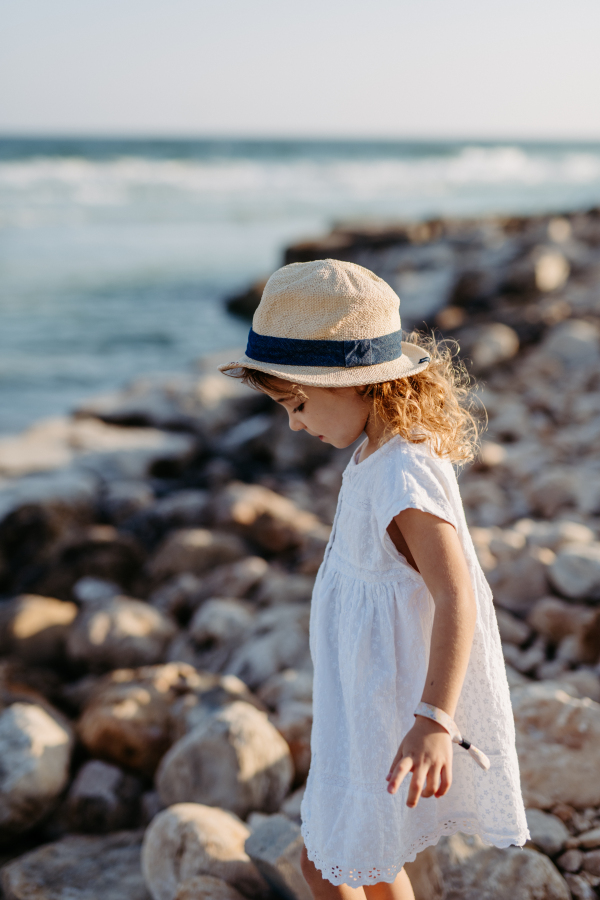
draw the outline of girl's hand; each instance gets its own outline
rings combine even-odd
[[[395,794],[406,776],[412,771],[412,777],[407,799],[407,806],[415,808],[420,797],[440,797],[447,793],[450,788],[452,779],[452,763],[453,755],[451,738],[439,724],[417,715],[414,725],[402,741],[387,776],[389,794]]]

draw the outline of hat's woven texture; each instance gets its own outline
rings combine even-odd
[[[369,270],[355,264],[333,260],[318,260],[312,262],[290,264],[276,271],[267,281],[260,304],[253,318],[253,330],[259,334],[288,338],[322,340],[352,340],[374,338],[400,330],[399,298],[389,285]]]
[[[327,259],[288,265],[278,270],[269,278],[253,319],[252,330],[259,336],[307,341],[368,341],[400,333],[401,323],[399,311],[400,299],[390,286],[371,271],[352,263]],[[402,342],[397,358],[372,365],[336,366],[286,364],[255,359],[247,352],[238,360],[218,367],[223,372],[243,367],[251,368],[302,384],[331,387],[355,386],[388,381],[414,374],[426,368],[429,363],[428,352],[412,343]]]

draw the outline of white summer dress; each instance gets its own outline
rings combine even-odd
[[[501,847],[524,844],[528,834],[520,786],[512,710],[491,592],[475,555],[451,462],[433,457],[427,447],[394,437],[360,464],[354,455],[345,471],[331,536],[315,585],[311,609],[310,642],[314,668],[312,761],[302,806],[302,832],[308,856],[329,882],[354,886],[393,881],[403,864],[444,835],[460,832],[479,835],[485,843]],[[491,769],[484,773],[466,751],[454,745],[453,784],[445,797],[421,799],[414,810],[405,806],[410,776],[394,796],[387,793],[386,775],[402,739],[414,723],[414,711],[424,689],[434,611],[433,600],[421,577],[397,551],[386,530],[393,517],[405,508],[419,508],[455,526],[467,560],[477,604],[477,621],[470,659],[455,718],[462,735],[489,756]]]

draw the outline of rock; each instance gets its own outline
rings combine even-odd
[[[309,651],[308,644],[309,610],[305,605],[290,605],[265,610],[256,616],[251,634],[248,638],[234,653],[227,666],[228,672],[241,678],[251,689],[262,684],[270,677],[282,669],[301,664],[305,661]]]
[[[568,279],[570,272],[570,267],[568,262],[564,255],[557,250],[551,249],[544,249],[538,256],[535,262],[535,282],[538,290],[543,293],[552,292],[564,287]]]
[[[199,528],[178,529],[170,534],[159,547],[149,565],[149,573],[156,582],[164,580],[170,576],[184,572],[200,575],[217,566],[235,561],[245,555],[245,547],[243,541],[236,535]]]
[[[65,812],[70,830],[78,832],[103,833],[129,828],[136,824],[142,785],[138,779],[116,767],[97,760],[91,760],[82,766],[69,790],[65,805]]]
[[[544,468],[534,476],[530,483],[525,485],[525,493],[532,510],[547,518],[554,518],[561,510],[577,507],[580,492],[578,473],[570,466],[552,465]]]
[[[533,843],[548,856],[554,856],[562,850],[570,836],[569,831],[561,820],[555,816],[534,808],[526,810],[527,823]]]
[[[176,632],[176,625],[163,614],[145,602],[118,595],[81,613],[70,630],[67,641],[68,656],[75,662],[87,664],[94,671],[156,664],[164,659],[167,645]]]
[[[577,836],[576,841],[577,846],[587,850],[590,849],[594,849],[600,847],[600,827],[596,827]]]
[[[545,663],[546,657],[546,643],[544,639],[540,637],[526,650],[522,650],[513,644],[503,644],[502,648],[505,661],[515,669],[523,674],[529,674]]]
[[[261,687],[258,693],[259,698],[271,708],[275,709],[282,703],[293,701],[304,701],[308,702],[312,701],[313,681],[312,671],[299,671],[295,669],[286,669],[271,676]]]
[[[520,767],[523,794],[526,806],[547,809],[558,803],[566,803],[578,808],[600,805],[600,782],[597,777],[598,756],[597,749],[600,736],[600,705],[588,699],[575,699],[551,683],[534,683],[514,688],[511,695],[515,720],[517,749]]]
[[[545,354],[559,360],[565,365],[572,368],[597,364],[600,357],[600,345],[598,329],[593,325],[583,320],[571,319],[557,325],[552,328],[543,342],[542,348]]]
[[[267,886],[243,848],[250,831],[235,815],[223,810],[192,803],[181,803],[170,807],[157,815],[150,824],[145,834],[142,851],[142,870],[153,900],[174,900],[180,887],[195,876],[206,875],[221,879],[238,890],[246,897],[258,900],[264,896]]]
[[[513,644],[519,646],[526,642],[531,634],[531,629],[527,623],[519,619],[502,609],[496,609],[496,615],[501,638],[502,642]]]
[[[594,611],[588,607],[568,603],[556,597],[547,596],[538,600],[529,613],[527,621],[532,628],[554,644],[558,644],[566,635],[579,635],[587,625],[592,623],[594,616]]]
[[[600,678],[594,671],[587,669],[581,668],[574,671],[567,671],[563,673],[555,679],[558,686],[565,690],[569,694],[583,698],[589,698],[600,704]]]
[[[297,824],[301,824],[301,806],[305,791],[305,785],[302,785],[285,799],[280,809],[281,813],[297,823]]]
[[[480,374],[514,357],[519,349],[519,339],[517,333],[507,325],[497,322],[479,325],[466,331],[461,334],[461,350],[470,359],[473,372]]]
[[[540,546],[556,551],[564,544],[575,543],[584,544],[594,542],[595,534],[591,528],[578,522],[568,520],[550,521],[535,521],[531,519],[523,519],[515,523],[514,530],[524,535],[530,545]]]
[[[190,666],[180,663],[171,663],[132,670],[128,669],[117,670],[98,680],[87,700],[78,724],[78,732],[82,742],[92,756],[147,774],[152,775],[160,759],[171,744],[174,725],[171,716],[176,701],[183,703],[185,698],[193,695],[193,703],[197,703],[197,695],[212,691],[220,682],[219,676],[199,674]]]
[[[547,575],[548,566],[552,564],[554,557],[553,552],[545,548],[532,547],[527,549],[515,559],[509,560],[501,564],[490,573],[489,580],[497,603],[510,611],[523,613],[528,611],[540,597],[547,593],[548,588]]]
[[[243,817],[253,810],[276,811],[289,790],[293,775],[293,766],[288,745],[271,724],[265,715],[249,704],[240,701],[232,704],[208,717],[188,734],[175,743],[162,760],[156,775],[156,785],[163,802],[168,805],[189,800],[193,802],[223,807]]]
[[[564,596],[574,599],[600,599],[600,541],[589,544],[574,544],[563,547],[558,553],[554,562],[549,566],[549,577],[554,587]]]
[[[300,547],[312,534],[326,540],[330,529],[322,524],[313,514],[299,509],[293,502],[260,485],[250,485],[239,482],[232,482],[217,498],[215,506],[215,520],[220,527],[236,527],[243,536],[270,552],[277,553]]]
[[[583,865],[583,870],[595,876],[600,876],[600,850],[593,850],[584,854]]]
[[[31,828],[48,814],[67,784],[73,740],[72,734],[67,724],[58,713],[54,716],[47,709],[33,703],[15,702],[0,712],[0,840],[6,840]]]
[[[253,599],[258,604],[262,606],[273,606],[281,604],[310,602],[314,586],[314,578],[310,576],[271,571],[263,579]]]
[[[580,875],[575,875],[567,874],[565,876],[565,880],[574,900],[597,900],[597,893],[585,878]]]
[[[69,627],[76,617],[78,610],[74,603],[61,601],[53,598],[34,595],[20,595],[0,608],[0,653],[12,654],[30,665],[59,664],[64,657],[65,642]]]
[[[89,606],[94,604],[98,604],[121,594],[123,589],[116,583],[91,576],[85,576],[77,581],[73,586],[72,591],[74,598],[83,606]]]
[[[191,620],[189,627],[190,636],[197,644],[232,643],[240,641],[251,628],[253,620],[252,612],[248,605],[234,599],[219,599],[215,598],[204,603]]]
[[[198,674],[200,684],[191,692],[185,693],[174,701],[170,709],[171,731],[173,740],[177,740],[204,723],[206,719],[230,704],[242,701],[253,706],[261,712],[265,712],[265,708],[261,701],[254,695],[240,679],[232,675],[222,676],[203,672]]]
[[[301,869],[301,853],[304,845],[299,826],[283,815],[273,815],[256,828],[245,842],[245,850],[257,868],[278,895],[289,900],[312,900],[312,895]]]
[[[236,889],[221,879],[206,875],[200,875],[187,880],[180,885],[175,896],[174,900],[244,900],[243,895],[239,893]]]
[[[202,578],[186,573],[174,577],[154,591],[150,597],[151,603],[171,615],[179,617],[188,617],[203,602],[212,597],[241,598],[247,596],[261,581],[270,567],[262,557],[250,556],[233,563],[220,566],[205,574]]]
[[[5,865],[0,874],[6,900],[115,900],[149,900],[140,869],[140,849],[142,836],[140,832],[122,832],[101,837],[81,836],[67,836],[53,843],[47,844],[21,856]]]
[[[119,525],[134,515],[152,506],[154,499],[154,494],[146,481],[137,480],[117,480],[110,481],[106,484],[101,502],[102,511],[109,521],[115,525]]]
[[[479,837],[457,834],[442,838],[436,848],[435,854],[441,870],[446,900],[505,900],[508,896],[523,900],[570,900],[569,889],[559,872],[547,857],[533,850],[510,847],[506,849],[484,846]]]
[[[277,713],[271,717],[271,720],[290,748],[295,770],[295,783],[300,784],[305,781],[309,770],[311,758],[311,748],[310,743],[313,715],[313,707],[311,701],[288,700],[280,703],[277,708]]]
[[[560,869],[566,872],[575,873],[580,870],[583,861],[584,855],[580,850],[574,849],[570,849],[559,856],[556,862]]]

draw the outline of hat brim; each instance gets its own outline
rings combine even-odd
[[[426,369],[429,365],[430,357],[426,350],[413,343],[401,341],[402,355],[394,360],[369,366],[341,367],[326,367],[294,366],[261,362],[248,357],[244,354],[240,359],[218,366],[220,371],[226,373],[243,367],[260,371],[299,384],[327,387],[347,387],[386,382],[416,374]]]

